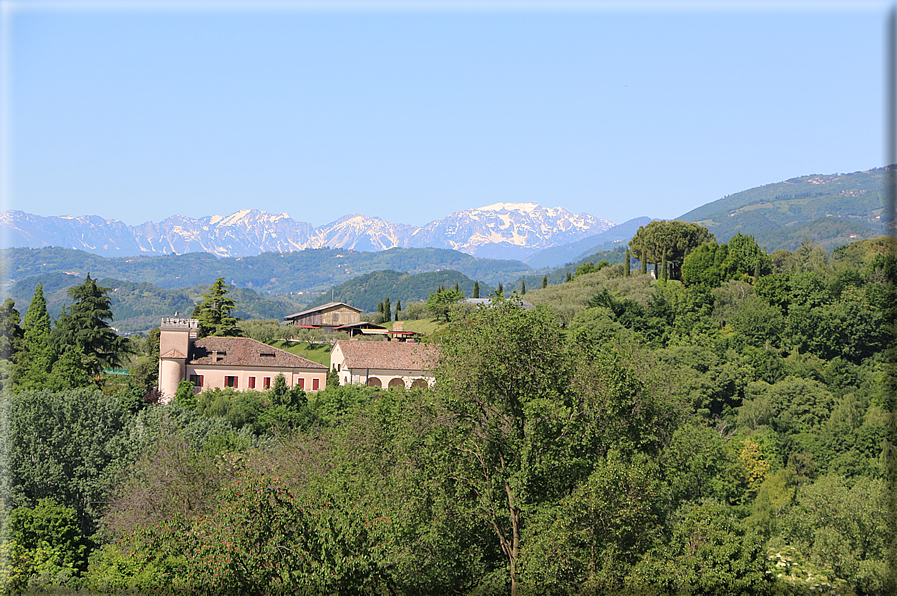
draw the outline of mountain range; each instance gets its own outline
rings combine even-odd
[[[563,208],[547,208],[534,203],[499,203],[489,206],[460,211],[421,227],[395,223],[359,214],[348,215],[319,228],[291,218],[286,213],[274,214],[252,209],[245,209],[227,216],[214,215],[196,219],[175,215],[157,223],[149,222],[136,226],[94,215],[41,217],[20,211],[0,212],[0,227],[3,248],[57,246],[87,251],[104,256],[128,256],[201,252],[223,257],[255,256],[264,252],[290,252],[316,248],[334,248],[373,252],[397,248],[443,248],[457,250],[480,258],[523,259],[543,249],[574,242],[604,232],[614,226],[612,222],[584,213],[576,215]]]

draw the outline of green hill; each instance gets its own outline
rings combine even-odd
[[[768,251],[796,248],[802,238],[809,238],[828,248],[852,241],[881,235],[882,228],[880,218],[884,210],[884,185],[887,168],[878,168],[872,170],[843,174],[803,176],[737,193],[695,209],[679,217],[683,221],[695,222],[708,227],[720,242],[725,242],[739,232],[753,235]]]
[[[263,294],[288,294],[292,292],[324,291],[360,275],[383,270],[398,270],[413,274],[443,270],[458,271],[471,278],[491,283],[518,277],[532,269],[520,261],[479,259],[458,251],[443,249],[392,249],[375,253],[332,249],[315,249],[286,253],[265,253],[254,257],[219,258],[207,253],[194,253],[178,255],[108,258],[85,252],[55,247],[37,249],[17,248],[0,251],[6,285],[25,278],[48,273],[73,273],[83,279],[88,272],[94,277],[137,282],[147,282],[164,289],[184,288],[199,283],[209,283],[222,276],[229,285],[252,289]]]
[[[198,284],[190,288],[180,289],[163,289],[146,282],[136,283],[102,277],[98,282],[100,286],[111,288],[111,307],[114,317],[112,325],[122,333],[132,333],[146,331],[158,325],[161,317],[179,313],[188,317],[210,284]],[[2,299],[12,297],[22,317],[27,310],[37,284],[42,283],[49,313],[56,318],[61,312],[63,305],[72,303],[67,294],[68,289],[83,283],[85,277],[61,273],[51,273],[26,278],[17,282],[2,293]],[[241,319],[280,319],[287,314],[303,308],[306,303],[288,296],[263,296],[250,289],[242,288],[231,288],[231,294],[238,304],[234,314]]]
[[[427,299],[430,293],[435,292],[440,285],[451,289],[457,283],[466,296],[472,296],[474,280],[457,271],[442,271],[412,274],[388,270],[362,275],[333,288],[333,293],[328,293],[309,304],[309,307],[319,306],[332,300],[342,301],[368,312],[376,312],[378,303],[386,297],[390,298],[393,307],[398,299],[405,305]],[[481,281],[480,292],[483,297],[494,289]]]

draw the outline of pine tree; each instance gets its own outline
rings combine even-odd
[[[542,289],[543,289],[547,288],[548,284],[547,274],[543,276],[542,285]]]
[[[18,388],[43,388],[57,355],[51,337],[51,319],[47,311],[47,306],[43,291],[42,283],[38,283],[23,322],[23,338],[21,354],[17,361],[15,377]]]
[[[235,308],[235,301],[228,296],[229,290],[222,277],[217,279],[203,296],[203,301],[193,310],[193,318],[198,319],[201,334],[219,336],[239,336],[243,333],[237,326],[238,319],[230,315]]]
[[[472,298],[478,299],[480,296],[480,289],[478,281],[475,281],[473,291]]]
[[[522,280],[521,283],[521,295],[525,295],[526,293],[526,291],[525,280]]]
[[[53,368],[53,374],[61,383],[76,387],[82,385],[82,381],[74,381],[81,373],[96,379],[105,367],[118,366],[129,350],[129,343],[125,338],[118,336],[109,324],[113,319],[111,308],[110,288],[101,287],[88,274],[83,284],[68,290],[68,294],[74,301],[69,311],[64,310],[59,319],[53,337],[63,351]]]

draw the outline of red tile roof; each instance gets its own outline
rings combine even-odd
[[[220,337],[206,337],[195,342],[191,351],[191,358],[188,364],[197,365],[244,366],[253,366],[283,368],[308,368],[327,369],[328,367],[250,338]],[[217,351],[217,361],[212,359]]]
[[[341,341],[337,342],[344,356],[344,366],[348,368],[366,368],[390,370],[429,370],[433,368],[438,357],[438,351],[436,346],[416,343],[377,341]]]

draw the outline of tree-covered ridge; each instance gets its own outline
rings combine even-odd
[[[829,249],[849,242],[854,239],[870,238],[883,233],[882,220],[885,202],[885,183],[892,172],[885,167],[870,170],[845,174],[803,176],[737,193],[690,211],[679,218],[706,226],[720,241],[726,241],[737,232],[754,235],[759,244],[770,250],[785,249],[794,250],[803,238],[810,238]]]
[[[518,261],[478,259],[461,252],[445,249],[392,249],[375,253],[332,249],[315,249],[286,253],[267,253],[253,257],[219,258],[202,252],[180,255],[107,258],[80,251],[52,247],[40,249],[9,249],[0,251],[4,264],[5,278],[9,284],[34,275],[72,271],[82,276],[89,272],[96,277],[145,282],[164,289],[186,288],[197,280],[223,277],[229,284],[267,294],[283,294],[300,291],[322,291],[360,275],[380,270],[401,270],[412,274],[440,270],[457,270],[471,278],[493,283],[499,280],[517,276],[529,270],[528,266]]]
[[[473,295],[475,281],[457,271],[444,270],[442,271],[412,274],[393,271],[380,271],[362,275],[333,288],[332,294],[328,292],[309,304],[309,308],[325,304],[333,300],[345,302],[366,312],[376,312],[378,301],[386,297],[399,300],[404,304],[425,301],[438,286],[453,286],[457,283],[461,292],[469,298]],[[492,288],[484,283],[479,285],[484,293],[492,292]]]
[[[114,327],[121,333],[144,332],[157,326],[161,317],[173,316],[177,312],[187,317],[202,300],[202,295],[208,288],[208,284],[197,284],[188,288],[170,290],[160,288],[148,282],[135,283],[108,278],[99,279],[100,285],[110,288],[111,310],[114,316]],[[80,284],[84,278],[63,273],[51,273],[26,278],[10,286],[5,293],[18,304],[27,303],[38,284],[42,285],[48,312],[56,318],[64,306],[71,303],[68,293],[69,289]],[[287,314],[301,310],[307,303],[304,295],[284,296],[266,296],[247,288],[233,288],[229,289],[237,302],[233,315],[242,319],[280,319]]]
[[[92,378],[99,389],[55,391],[19,387],[0,401],[14,423],[1,437],[11,437],[8,508],[8,590],[58,588],[169,593],[541,594],[884,595],[896,592],[892,560],[897,521],[888,490],[894,479],[894,323],[897,264],[893,241],[874,238],[829,251],[806,240],[797,250],[767,253],[747,234],[720,242],[708,241],[685,252],[680,271],[670,262],[658,279],[621,263],[581,266],[568,282],[536,284],[525,295],[533,311],[496,296],[488,306],[446,308],[447,322],[430,335],[441,352],[434,389],[394,390],[335,385],[308,396],[279,382],[268,392],[221,390],[197,394],[184,382],[173,405],[161,406],[134,399],[135,392]],[[0,330],[14,349],[6,368],[19,369],[26,344],[40,354],[45,312],[37,291],[17,333],[13,306]]]

